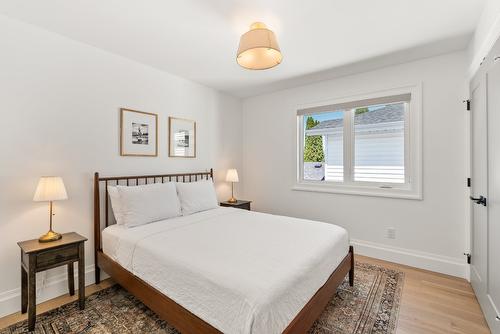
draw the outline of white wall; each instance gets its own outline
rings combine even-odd
[[[467,115],[462,100],[467,96],[466,77],[467,59],[466,52],[459,52],[313,84],[243,100],[243,169],[244,197],[254,201],[253,207],[260,211],[306,218],[338,224],[348,230],[358,252],[390,260],[450,274],[465,277],[467,268],[463,254],[467,247],[466,214],[467,198],[465,184],[467,160],[464,133],[467,123]],[[422,82],[423,90],[423,201],[296,191],[290,190],[295,183],[296,145],[296,106],[404,86]],[[394,227],[397,231],[395,240],[385,238],[387,227]]]
[[[92,203],[92,178],[95,170],[104,175],[119,175],[204,170],[214,166],[217,180],[221,180],[227,167],[241,168],[241,105],[240,101],[203,86],[26,24],[0,16],[0,38],[2,45],[0,56],[0,99],[1,103],[0,160],[0,265],[2,272],[0,279],[0,316],[20,310],[19,291],[20,283],[19,250],[16,241],[38,237],[48,229],[47,204],[31,202],[39,175],[58,175],[63,176],[70,200],[56,203],[55,229],[60,232],[75,231],[90,238],[86,245],[87,285],[93,282]],[[125,107],[159,114],[159,158],[121,157],[119,153],[119,107]],[[167,116],[178,116],[197,120],[197,159],[167,158]],[[39,301],[64,292],[64,271],[61,267],[39,277],[46,278],[45,285],[39,292]],[[220,181],[217,185],[219,196],[223,199],[229,197],[229,186]]]
[[[482,60],[489,52],[498,38],[500,37],[500,0],[487,0],[472,40],[469,46],[469,55],[470,61],[469,76],[472,77],[479,67]]]

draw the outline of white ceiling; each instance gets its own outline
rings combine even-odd
[[[410,58],[418,54],[445,52],[465,48],[481,13],[486,0],[250,0],[93,0],[79,1],[57,0],[0,0],[0,13],[146,64],[238,96],[247,96],[292,85],[321,72],[335,73],[335,68],[345,68],[345,65],[372,59],[388,54],[401,54],[405,49]],[[265,22],[277,35],[284,57],[282,64],[276,68],[264,71],[251,71],[240,68],[234,59],[240,36],[254,20]]]

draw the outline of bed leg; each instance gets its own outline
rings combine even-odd
[[[100,279],[100,269],[96,264],[95,269],[95,284],[99,284],[101,280]]]
[[[351,268],[349,272],[349,282],[350,286],[353,286],[354,284],[354,272],[355,268],[354,257],[354,253],[353,246],[350,246],[349,248],[349,252],[351,255]]]

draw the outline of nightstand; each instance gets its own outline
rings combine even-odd
[[[78,281],[79,303],[80,309],[84,309],[85,305],[85,274],[84,243],[88,239],[76,233],[64,233],[62,238],[56,241],[41,243],[36,239],[19,242],[17,243],[21,249],[21,312],[25,314],[28,310],[28,322],[29,330],[33,331],[35,327],[36,315],[36,273],[42,271],[63,265],[67,265],[69,295],[74,295],[75,291],[74,284],[74,262],[78,262]]]
[[[237,202],[233,203],[225,201],[220,203],[220,206],[225,207],[231,207],[243,209],[247,210],[251,210],[251,201],[243,200],[237,200]]]

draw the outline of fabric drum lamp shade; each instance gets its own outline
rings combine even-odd
[[[229,199],[228,200],[229,203],[235,203],[238,201],[237,200],[234,196],[234,184],[235,182],[239,182],[238,174],[236,169],[228,169],[226,176],[226,180],[227,182],[231,182],[231,190],[232,190],[231,194],[231,198]]]
[[[237,56],[237,61],[239,65],[247,69],[256,70],[262,70],[274,67],[281,63],[282,59],[282,55],[275,35],[273,31],[269,30],[265,24],[257,21],[250,26],[250,30],[241,36]]]
[[[39,238],[39,242],[48,242],[57,240],[61,238],[60,234],[53,231],[52,228],[53,206],[52,201],[65,200],[68,198],[67,194],[62,178],[58,177],[48,176],[50,177],[41,177],[40,179],[33,198],[33,201],[49,201],[49,217],[50,227],[48,232]]]
[[[229,169],[227,172],[226,177],[226,181],[229,182],[239,182],[238,174],[236,169]]]
[[[37,186],[33,201],[49,201],[64,200],[68,198],[67,194],[62,178],[58,177],[41,177]]]

